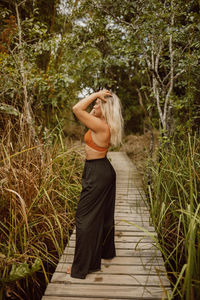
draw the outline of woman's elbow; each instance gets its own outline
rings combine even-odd
[[[81,109],[75,105],[75,106],[72,107],[72,109],[73,113],[77,116],[75,117],[79,117],[79,116],[81,112]]]
[[[73,113],[75,113],[76,115],[77,110],[78,110],[76,105],[75,104],[72,108]]]

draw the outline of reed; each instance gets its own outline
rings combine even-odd
[[[151,171],[153,175],[153,182],[151,188],[150,185],[146,191],[148,195],[150,210],[152,219],[157,232],[161,249],[173,288],[172,291],[171,299],[180,299],[193,300],[200,299],[200,205],[200,140],[196,133],[194,136],[189,135],[176,137],[166,146],[160,147],[158,155],[160,157],[159,162],[152,162],[151,167]]]
[[[22,143],[22,136],[19,136],[19,140],[15,142],[15,146],[9,146],[10,135],[1,139],[0,156],[0,269],[0,300],[5,296],[13,297],[16,299],[40,299],[46,286],[49,281],[67,242],[74,224],[74,218],[77,202],[81,187],[80,181],[82,169],[82,156],[80,151],[65,143],[60,132],[58,139],[54,139],[54,144],[31,144],[26,139],[25,135]]]

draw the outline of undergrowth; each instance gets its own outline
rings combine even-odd
[[[72,147],[69,143],[65,145],[60,134],[54,139],[53,143],[48,143],[48,140],[44,143],[38,141],[34,142],[23,132],[13,139],[12,134],[15,128],[11,128],[9,131],[5,131],[4,135],[1,140],[0,155],[0,273],[0,299],[25,299],[29,300],[40,299],[46,286],[49,281],[67,242],[74,225],[74,219],[77,202],[81,187],[80,180],[81,176],[83,159],[80,151]]]
[[[147,163],[144,168],[145,178],[144,185],[149,200],[149,204],[152,220],[157,232],[161,250],[163,255],[170,280],[172,284],[172,290],[171,299],[180,299],[193,300],[200,299],[200,140],[197,134],[193,136],[189,135],[176,136],[166,143],[162,144],[157,152],[157,159]],[[148,186],[149,171],[152,176],[152,184]]]

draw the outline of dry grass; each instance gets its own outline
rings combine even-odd
[[[17,140],[12,128],[2,136],[0,151],[0,266],[0,299],[6,295],[15,299],[40,299],[44,289],[50,278],[53,270],[56,266],[65,246],[74,225],[74,216],[81,187],[80,181],[82,170],[83,156],[77,147],[73,147],[69,141],[65,146],[60,140],[55,140],[51,145],[39,143],[34,143],[29,137],[22,132],[18,135]]]
[[[129,135],[124,138],[123,145],[120,149],[120,151],[125,151],[134,162],[136,166],[141,174],[144,174],[144,166],[149,156],[149,148],[151,136],[150,137],[150,132],[146,132],[145,134],[141,135],[132,135],[134,134]],[[155,157],[156,150],[158,147],[158,134],[160,134],[156,131],[155,130],[153,134],[154,136],[154,155]]]

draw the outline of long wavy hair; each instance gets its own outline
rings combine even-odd
[[[119,98],[118,97],[115,93],[111,92],[112,96],[105,97],[107,101],[108,102],[101,100],[100,103],[101,110],[104,117],[110,128],[111,135],[111,139],[110,141],[111,145],[116,146],[120,145],[122,142],[123,131],[124,125],[124,121],[122,115],[121,103]]]

